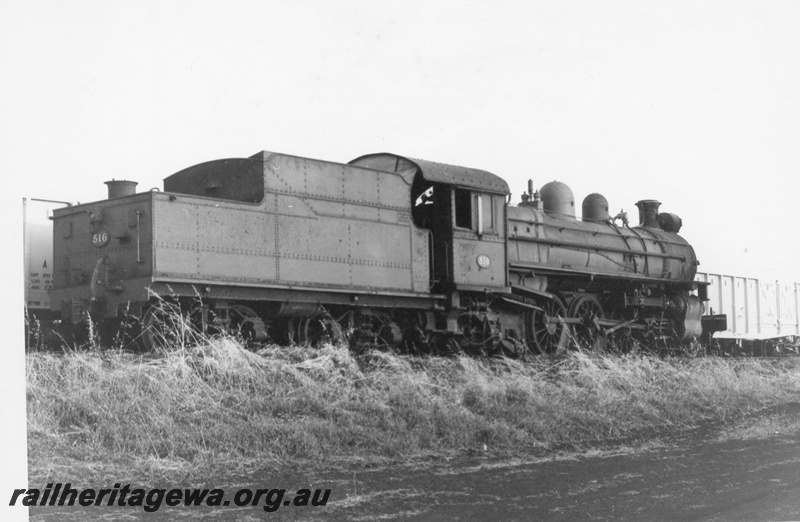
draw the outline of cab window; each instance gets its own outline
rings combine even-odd
[[[480,234],[489,233],[496,233],[496,210],[495,199],[491,194],[479,193],[475,193],[462,189],[455,189],[455,227],[473,230]]]
[[[459,189],[455,189],[455,227],[462,228],[473,229],[472,195],[469,190]]]
[[[489,194],[475,194],[476,208],[479,208],[477,204],[480,204],[481,211],[482,227],[481,233],[494,232],[496,227],[495,226],[494,198]]]

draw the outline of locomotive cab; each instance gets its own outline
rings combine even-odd
[[[506,230],[506,210],[505,199],[509,191],[505,181],[486,171],[402,157],[385,153],[359,157],[349,163],[392,172],[404,172],[413,174],[410,203],[413,223],[418,227],[430,230],[430,267],[434,292],[464,291],[505,291],[507,287],[506,254],[505,242]]]
[[[412,217],[416,226],[431,230],[432,246],[431,271],[440,290],[482,290],[490,288],[495,290],[506,285],[504,236],[505,238],[505,199],[503,195],[453,185],[429,183],[418,173],[412,193],[417,196],[413,199]]]

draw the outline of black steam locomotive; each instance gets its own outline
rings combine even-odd
[[[503,179],[488,172],[383,153],[363,156],[344,164],[261,151],[250,158],[226,159],[199,164],[165,178],[163,189],[136,194],[133,181],[110,181],[108,200],[54,210],[53,286],[50,305],[66,323],[78,323],[89,316],[111,331],[134,318],[140,325],[135,335],[149,349],[157,343],[165,321],[164,302],[169,311],[183,314],[198,331],[239,331],[255,341],[320,343],[346,341],[354,346],[389,345],[415,352],[462,351],[480,353],[547,352],[572,345],[625,347],[636,343],[676,349],[695,343],[702,337],[705,285],[694,281],[697,263],[693,248],[677,234],[682,222],[675,214],[659,213],[657,200],[639,201],[640,226],[629,227],[625,216],[610,217],[605,197],[593,193],[582,202],[582,219],[576,218],[573,194],[565,184],[551,181],[535,193],[530,185],[518,206],[508,204],[509,188]],[[719,317],[704,330],[719,329]]]

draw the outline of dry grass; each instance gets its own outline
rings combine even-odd
[[[27,357],[29,457],[31,481],[104,477],[162,480],[179,476],[186,480],[214,473],[234,474],[254,468],[306,463],[369,462],[467,454],[523,455],[557,448],[625,437],[639,430],[671,431],[709,420],[725,420],[783,401],[796,400],[800,389],[800,361],[708,358],[674,359],[588,355],[576,351],[562,358],[537,358],[524,362],[504,359],[438,358],[422,359],[377,352],[356,356],[344,348],[267,347],[253,354],[231,338],[221,338],[148,358],[120,352],[77,352],[66,355],[31,353]]]

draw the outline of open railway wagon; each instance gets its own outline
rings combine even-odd
[[[715,333],[710,344],[711,348],[730,355],[772,356],[796,355],[800,354],[800,283],[769,280],[761,280],[754,278],[706,273],[697,273],[696,280],[708,284],[706,309],[709,317],[724,313],[727,317],[727,328]]]
[[[63,325],[95,324],[98,331],[134,336],[148,350],[156,346],[177,311],[196,332],[238,332],[255,341],[311,343],[346,340],[352,347],[391,346],[413,353],[471,353],[476,355],[542,353],[570,347],[635,349],[642,344],[671,352],[697,348],[709,322],[702,318],[708,283],[695,280],[697,260],[693,247],[678,234],[683,223],[677,215],[659,211],[659,200],[639,200],[639,225],[629,224],[626,213],[611,217],[608,202],[601,194],[589,194],[578,207],[569,186],[553,180],[535,191],[531,181],[519,204],[511,204],[509,187],[503,179],[487,171],[381,153],[362,156],[344,164],[264,151],[250,157],[216,160],[189,167],[164,179],[164,189],[136,194],[134,181],[109,181],[109,199],[53,210],[53,283],[49,304]]]

